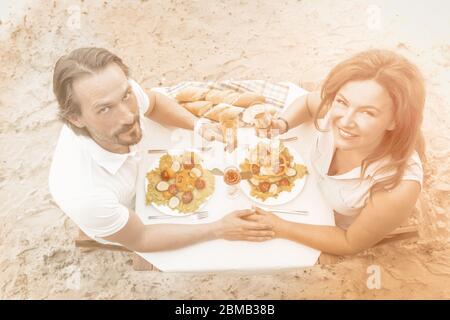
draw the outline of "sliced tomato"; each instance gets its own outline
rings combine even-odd
[[[193,200],[193,196],[192,192],[188,191],[182,194],[182,199],[183,203],[187,204],[191,202]]]
[[[170,179],[170,176],[167,170],[163,170],[160,175],[162,180],[167,181]]]
[[[271,184],[269,182],[263,181],[265,182],[260,182],[258,187],[261,192],[268,192],[270,188]]]
[[[278,180],[278,185],[281,186],[289,186],[290,183],[288,179],[286,178],[281,179],[279,182]]]
[[[205,181],[202,179],[198,178],[197,180],[196,178],[195,185],[196,189],[200,190],[205,188]]]
[[[252,174],[257,175],[260,173],[260,167],[256,164],[252,164],[251,166],[251,170]]]
[[[179,191],[176,185],[175,184],[171,184],[168,189],[169,193],[172,195],[176,195],[178,192]]]

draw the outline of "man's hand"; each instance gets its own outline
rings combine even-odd
[[[272,230],[271,226],[264,223],[246,220],[246,217],[254,214],[254,210],[239,210],[230,213],[215,223],[216,225],[216,234],[217,238],[222,238],[227,240],[240,241],[255,241],[257,242],[269,240],[273,238],[275,234]]]
[[[198,132],[202,137],[208,141],[212,141],[216,140],[217,141],[224,142],[224,141],[221,129],[219,123],[201,123],[198,128]]]

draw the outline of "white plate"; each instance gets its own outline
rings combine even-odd
[[[251,188],[249,180],[241,180],[240,187],[244,194],[253,201],[259,204],[273,206],[285,204],[291,201],[298,196],[303,189],[306,180],[307,174],[303,178],[295,180],[294,186],[290,192],[284,191],[279,194],[277,198],[273,197],[269,197],[264,201],[261,199],[251,196]],[[294,150],[285,146],[293,157],[295,163],[300,164],[306,166],[305,162],[299,154]],[[245,160],[246,152],[243,152],[239,160],[239,165]]]
[[[189,216],[190,215],[201,210],[207,203],[211,197],[214,193],[207,197],[204,201],[195,212],[189,213],[184,213],[174,210],[167,206],[163,205],[158,205],[152,202],[151,205],[159,211],[164,214],[172,216],[181,217]],[[185,152],[191,151],[196,153],[196,154],[200,159],[200,163],[203,169],[206,170],[206,167],[203,160],[199,154],[196,150],[187,149],[183,150],[178,149],[176,150],[168,150],[168,154],[172,156],[176,156],[181,155]],[[159,167],[159,159],[165,154],[162,154],[158,159],[151,164],[146,172],[147,173]],[[148,182],[147,177],[145,177],[145,194],[147,194]]]

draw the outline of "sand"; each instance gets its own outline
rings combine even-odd
[[[164,1],[88,1],[25,1],[12,8],[14,1],[2,2],[0,30],[0,144],[0,299],[52,299],[56,298],[107,299],[318,299],[375,299],[450,298],[450,171],[449,114],[450,84],[449,1],[412,2],[408,1],[244,1]],[[319,83],[335,63],[358,51],[369,48],[388,48],[403,54],[417,64],[426,76],[427,98],[423,130],[427,144],[426,180],[422,197],[428,207],[414,215],[420,227],[420,237],[379,246],[333,265],[320,265],[304,269],[260,272],[186,274],[133,271],[130,254],[97,250],[86,252],[74,247],[75,226],[54,203],[49,193],[47,181],[52,155],[61,126],[56,117],[57,106],[51,88],[53,64],[60,55],[80,46],[101,46],[112,50],[122,57],[131,68],[133,77],[146,88],[172,85],[184,80],[259,79],[274,81],[291,81],[298,84]],[[380,289],[369,289],[367,282],[372,265],[378,266],[381,272]]]

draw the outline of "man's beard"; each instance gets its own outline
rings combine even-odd
[[[136,144],[141,140],[142,136],[142,131],[140,125],[140,120],[139,115],[136,115],[133,123],[129,125],[123,126],[119,129],[113,133],[113,140],[114,138],[116,144],[119,144],[125,146],[130,146]],[[126,133],[131,130],[133,130],[131,133],[128,137],[128,139],[121,138],[120,135],[124,133]]]

